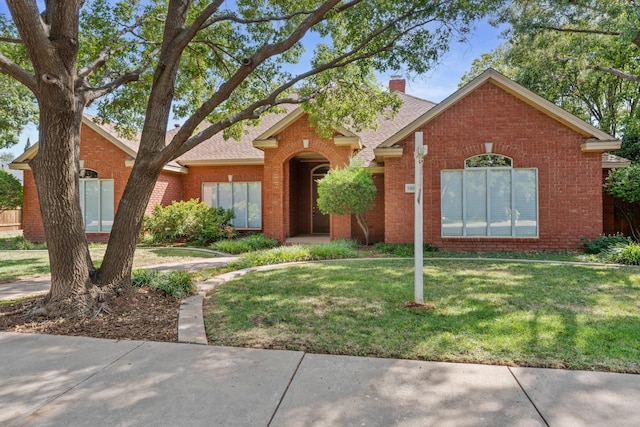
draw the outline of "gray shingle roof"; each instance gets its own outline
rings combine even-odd
[[[230,160],[246,161],[264,159],[264,152],[253,147],[253,141],[260,135],[286,117],[288,113],[267,114],[258,126],[247,128],[245,133],[240,140],[224,140],[221,134],[216,135],[182,156],[177,160],[182,164],[188,164],[192,162],[210,162]],[[355,156],[369,165],[374,163],[373,149],[405,126],[437,104],[402,93],[397,92],[404,102],[397,115],[392,119],[388,119],[381,116],[379,120],[379,127],[375,130],[365,130],[359,133],[364,148]],[[290,113],[299,106],[286,106]]]

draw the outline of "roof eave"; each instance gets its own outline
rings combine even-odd
[[[580,144],[581,150],[582,152],[593,153],[600,153],[617,150],[621,147],[621,141],[616,139],[603,140],[593,139],[589,139]]]
[[[397,158],[402,157],[403,153],[403,148],[398,146],[394,147],[380,147],[373,150],[375,156],[376,162],[380,163],[384,163],[386,158]]]

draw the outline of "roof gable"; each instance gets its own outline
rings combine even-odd
[[[387,148],[393,146],[414,132],[421,126],[429,122],[460,101],[479,87],[488,82],[498,87],[534,108],[549,116],[587,138],[591,138],[598,143],[597,150],[601,150],[602,143],[607,143],[607,149],[615,149],[614,145],[619,145],[619,141],[606,133],[543,98],[492,69],[488,69],[469,83],[407,125],[395,134],[380,144],[378,148]],[[589,146],[584,145],[582,150],[589,151]]]
[[[131,139],[117,136],[117,131],[111,124],[99,124],[95,122],[93,116],[87,115],[83,115],[81,124],[86,126],[101,136],[116,147],[132,158],[132,160],[127,162],[127,166],[131,166],[133,161],[136,157],[139,144],[140,134],[136,133],[135,139]],[[12,162],[12,168],[17,169],[29,169],[27,162],[33,158],[37,154],[39,143],[37,142]],[[169,162],[164,168],[164,170],[183,173],[187,171],[175,162]]]

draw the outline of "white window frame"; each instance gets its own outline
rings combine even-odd
[[[202,183],[201,192],[202,196],[201,200],[209,206],[216,208],[220,207],[233,210],[235,214],[234,206],[236,202],[233,197],[236,193],[234,187],[244,185],[245,207],[246,217],[243,224],[238,224],[239,219],[237,218],[232,219],[231,223],[235,228],[243,230],[262,230],[262,181],[235,181],[233,182],[206,182]],[[250,219],[249,210],[249,204],[256,202],[249,199],[249,184],[257,184],[259,187],[259,203],[260,211],[258,217],[259,223],[259,227],[250,227],[249,224]],[[231,185],[231,206],[218,206],[219,194],[219,186],[224,184],[225,185]],[[205,188],[209,187],[213,197],[207,197]]]
[[[466,167],[467,161],[475,155],[464,161],[465,169],[457,169],[441,170],[441,194],[440,198],[441,206],[441,238],[478,238],[501,239],[530,239],[539,238],[539,189],[538,168],[513,168],[513,161],[511,162],[512,166],[482,167]],[[515,180],[515,172],[520,171],[534,171],[535,175],[535,235],[516,235],[517,229],[517,215],[511,215],[511,234],[507,236],[503,235],[491,236],[491,199],[489,189],[489,175],[490,171],[510,171],[511,205],[512,211],[516,205]],[[487,226],[486,235],[468,235],[467,200],[467,193],[466,189],[468,176],[471,171],[485,171],[485,177],[486,217]],[[444,233],[444,211],[444,198],[442,192],[442,184],[444,181],[444,173],[458,172],[462,174],[461,196],[462,212],[462,235],[453,235]]]
[[[83,178],[79,178],[80,186],[79,190],[84,231],[88,233],[110,233],[113,225],[115,205],[114,201],[115,197],[115,187],[113,179]],[[86,182],[98,182],[98,189],[99,193],[97,210],[98,212],[98,230],[87,230],[86,211],[87,213],[86,204],[87,202],[85,194],[86,188]],[[103,198],[103,191],[102,187],[105,182],[110,182],[112,189],[111,199],[106,202]],[[103,216],[103,210],[105,202],[110,204],[110,219],[105,219]]]

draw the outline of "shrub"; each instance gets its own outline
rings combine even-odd
[[[168,296],[179,298],[196,293],[197,288],[190,273],[183,271],[173,271],[167,274],[157,272],[148,270],[134,270],[132,273],[132,285],[138,287],[147,287],[164,292]]]
[[[640,243],[633,242],[626,244],[619,244],[608,249],[605,254],[606,261],[622,264],[631,265],[640,265]]]
[[[256,251],[259,250],[275,248],[281,244],[277,239],[270,239],[261,234],[251,234],[244,237],[231,240],[220,240],[213,243],[210,247],[215,250],[231,254],[238,254]]]
[[[228,266],[234,269],[242,269],[256,266],[276,264],[290,262],[345,258],[350,258],[358,256],[357,252],[353,249],[357,243],[350,241],[341,240],[324,244],[308,245],[298,245],[277,247],[271,249],[248,253],[231,262]]]
[[[414,257],[414,244],[390,244],[381,242],[375,244],[375,248],[381,252],[392,255],[402,257]],[[423,247],[424,252],[434,252],[439,251],[437,247],[433,245],[428,243],[424,243]]]
[[[614,246],[621,245],[625,245],[631,242],[631,238],[627,237],[620,233],[609,235],[601,235],[592,240],[582,237],[583,245],[587,253],[592,254],[597,254],[602,253]]]
[[[233,217],[233,211],[220,208],[211,208],[196,199],[187,201],[176,201],[165,207],[155,205],[152,216],[145,216],[142,229],[143,241],[149,241],[153,243],[169,243],[183,240],[203,245],[219,239],[226,238],[234,232],[229,222]]]

